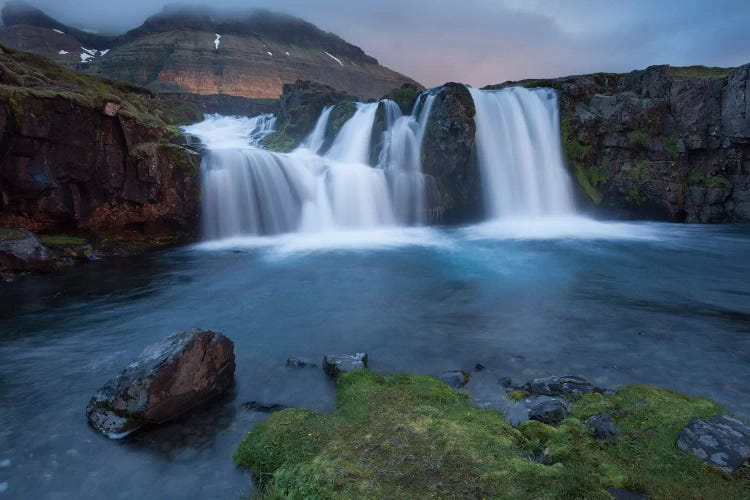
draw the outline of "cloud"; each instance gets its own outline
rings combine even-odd
[[[523,78],[548,77],[599,71],[628,71],[654,64],[734,66],[750,62],[750,8],[745,0],[659,0],[607,1],[603,0],[356,0],[179,0],[168,3],[183,5],[210,5],[214,8],[244,8],[261,7],[297,15],[361,47],[385,65],[410,76],[427,85],[436,85],[449,81],[459,81],[478,86]],[[167,2],[148,0],[109,1],[91,0],[30,0],[32,4],[66,23],[105,32],[121,32],[138,26],[147,17],[160,11]]]

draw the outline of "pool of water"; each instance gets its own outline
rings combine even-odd
[[[549,375],[578,374],[608,388],[627,383],[648,383],[715,399],[731,413],[750,419],[750,228],[745,226],[706,226],[549,220],[542,222],[516,221],[453,229],[411,229],[235,240],[170,250],[135,258],[106,260],[69,268],[53,275],[22,277],[0,289],[0,498],[237,498],[251,489],[248,473],[235,469],[230,458],[238,441],[263,415],[246,410],[241,404],[254,399],[330,411],[335,389],[319,369],[286,369],[285,360],[291,355],[320,359],[326,353],[368,351],[371,369],[387,374],[400,371],[435,373],[483,364],[481,393],[498,392],[497,377],[510,376],[520,380]],[[182,420],[117,442],[101,437],[87,425],[84,409],[93,392],[134,358],[147,345],[175,331],[193,326],[219,330],[234,340],[237,363],[235,392]]]

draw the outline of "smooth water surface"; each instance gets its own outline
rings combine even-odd
[[[146,257],[101,261],[68,269],[54,275],[22,277],[0,289],[0,498],[237,498],[250,490],[249,475],[232,467],[231,456],[240,439],[262,415],[244,409],[242,402],[257,400],[331,410],[335,391],[319,369],[287,369],[284,362],[290,354],[320,359],[327,352],[368,351],[371,369],[386,373],[402,371],[434,373],[484,364],[482,394],[493,393],[500,375],[523,379],[547,375],[578,374],[608,388],[627,383],[649,383],[712,398],[744,419],[750,415],[750,228],[737,226],[691,226],[656,224],[606,224],[577,219],[548,219],[539,223],[520,220],[456,229],[401,229],[233,240],[156,253]],[[170,333],[193,325],[222,331],[236,342],[236,392],[186,419],[118,442],[107,440],[88,427],[83,411],[92,393],[148,345]]]

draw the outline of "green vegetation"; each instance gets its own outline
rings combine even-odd
[[[272,498],[611,498],[605,488],[624,487],[648,494],[650,498],[747,498],[750,476],[745,469],[729,476],[677,449],[676,436],[692,417],[708,417],[721,411],[713,402],[644,386],[625,387],[612,396],[586,395],[574,404],[573,415],[556,428],[533,420],[513,429],[497,411],[470,406],[465,396],[432,377],[409,375],[383,377],[364,370],[343,375],[339,382],[336,410],[330,416],[307,410],[290,409],[278,412],[256,426],[239,445],[234,462],[253,471],[262,495]],[[583,421],[591,415],[608,410],[623,433],[614,440],[595,440]]]
[[[283,129],[272,133],[263,138],[262,145],[267,149],[272,151],[285,153],[291,151],[297,141],[287,135]]]
[[[0,239],[19,239],[24,238],[26,233],[23,230],[15,228],[0,228]]]
[[[643,148],[646,144],[646,140],[647,140],[645,131],[640,129],[630,131],[627,135],[629,139],[634,146]]]
[[[563,113],[561,119],[561,137],[564,153],[569,165],[573,167],[573,172],[578,183],[581,187],[586,195],[597,205],[601,203],[603,196],[598,188],[606,184],[612,175],[609,166],[609,160],[606,156],[602,161],[602,165],[598,167],[587,167],[586,164],[592,149],[592,145],[585,145],[581,143],[574,137],[571,125],[572,113],[568,110]]]
[[[88,242],[86,238],[72,235],[62,234],[57,234],[55,235],[40,235],[39,238],[42,244],[46,246],[77,246],[84,245]]]
[[[419,93],[416,87],[412,85],[405,85],[394,90],[387,96],[398,104],[403,114],[407,115],[411,113]]]
[[[629,183],[628,192],[626,197],[629,201],[638,205],[642,205],[646,200],[646,196],[642,189],[649,178],[649,164],[647,160],[638,160],[631,168],[623,173],[623,178]]]
[[[0,101],[7,103],[16,114],[23,114],[26,110],[24,103],[28,97],[47,99],[60,97],[83,106],[98,109],[104,109],[105,103],[110,102],[120,106],[118,113],[148,125],[165,128],[169,125],[185,123],[199,120],[202,115],[193,104],[181,101],[158,98],[149,91],[126,83],[90,76],[56,64],[41,56],[25,52],[11,50],[0,46]]]
[[[733,186],[730,180],[723,176],[713,176],[709,178],[702,172],[698,170],[692,170],[687,177],[687,186],[702,186],[713,187],[720,186],[731,190]]]
[[[355,113],[357,108],[354,102],[350,100],[345,100],[336,104],[330,114],[326,132],[326,137],[331,139],[335,137],[343,126],[345,122],[349,120]]]
[[[519,401],[529,396],[531,394],[527,391],[523,390],[514,390],[507,394],[509,398],[514,400],[515,401]]]
[[[679,135],[677,132],[674,132],[664,138],[664,149],[668,156],[672,158],[676,158],[679,153],[678,147]]]
[[[733,188],[731,181],[723,176],[715,176],[710,178],[706,181],[707,185],[712,186],[721,186],[727,188]]]
[[[670,67],[670,75],[676,79],[699,78],[723,78],[728,76],[735,68],[712,67],[698,66],[690,66],[686,67]]]

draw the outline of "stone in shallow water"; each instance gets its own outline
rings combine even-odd
[[[750,459],[750,426],[732,418],[722,415],[717,415],[707,419],[693,418],[681,432],[678,438],[678,447],[682,450],[690,453],[702,460],[718,467],[730,474]]]
[[[288,367],[296,368],[313,367],[318,366],[310,360],[306,358],[292,356],[288,358],[286,363]]]
[[[568,414],[570,410],[566,402],[557,398],[552,398],[536,405],[529,410],[529,418],[533,420],[537,420],[546,424],[555,425],[561,422]]]
[[[4,268],[13,272],[19,272],[47,270],[51,268],[51,263],[48,256],[47,250],[33,233],[23,229],[6,229],[0,228],[0,268]]]
[[[272,403],[255,401],[250,401],[243,404],[245,408],[251,411],[257,411],[259,412],[270,413],[283,410],[284,406],[280,404],[276,403]]]
[[[450,386],[456,388],[460,388],[464,386],[469,382],[470,378],[469,374],[461,370],[457,370],[455,371],[447,372],[440,375],[438,378],[445,383]]]
[[[587,420],[586,424],[594,430],[594,436],[598,439],[611,439],[620,435],[621,433],[620,429],[613,422],[610,415],[606,413],[592,416]]]
[[[596,387],[585,379],[577,376],[564,376],[560,377],[554,376],[535,379],[528,383],[525,388],[529,392],[534,394],[558,397],[578,396],[582,394],[594,392],[602,392],[602,389]]]
[[[329,377],[334,378],[338,377],[340,374],[351,371],[363,369],[367,368],[368,357],[366,353],[349,353],[351,354],[331,355],[326,355],[323,360],[323,370]]]
[[[141,355],[116,377],[112,379],[94,394],[89,403],[86,412],[90,425],[111,438],[121,438],[147,424],[159,424],[179,416],[206,401],[222,393],[233,385],[235,365],[233,342],[220,333],[196,328],[176,333],[145,349]]]

